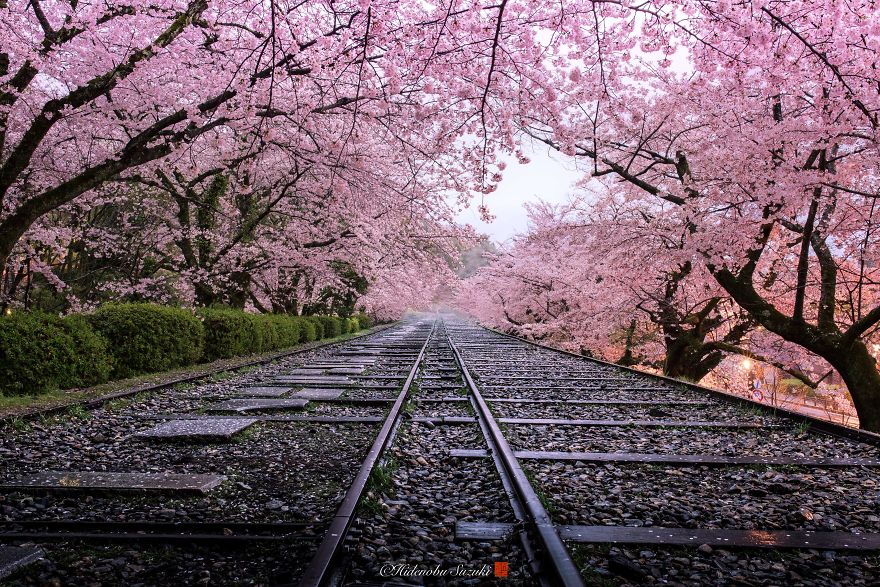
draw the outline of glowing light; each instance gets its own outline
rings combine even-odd
[[[744,359],[743,359],[741,363],[741,367],[746,370],[750,369],[752,365],[752,361],[750,359],[746,358]]]
[[[12,309],[10,308],[6,308],[5,313],[5,315],[9,316],[12,315]]]

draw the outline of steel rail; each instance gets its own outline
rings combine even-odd
[[[400,423],[403,408],[408,398],[412,384],[415,379],[429,343],[436,328],[436,318],[431,325],[431,329],[415,359],[412,367],[395,402],[339,507],[315,555],[312,559],[300,582],[300,587],[321,587],[333,581],[337,570],[333,565],[338,561],[346,537],[354,520],[357,508],[363,496],[370,475],[392,439]]]
[[[185,375],[154,384],[138,385],[128,389],[111,393],[94,398],[80,400],[65,404],[32,410],[19,414],[0,415],[0,424],[7,424],[15,420],[32,420],[48,416],[62,414],[75,407],[80,407],[90,410],[96,409],[111,401],[128,397],[141,393],[158,391],[170,388],[180,384],[196,382],[220,373],[233,372],[250,367],[268,364],[278,360],[331,346],[343,344],[372,335],[395,326],[399,322],[393,322],[368,329],[367,331],[342,340],[332,340],[312,345],[308,342],[306,347],[275,353],[268,357],[253,360],[231,366],[225,366],[213,368],[194,374]]]
[[[540,568],[538,576],[542,580],[550,580],[552,585],[560,585],[566,587],[585,587],[584,582],[549,515],[520,465],[511,448],[471,375],[463,358],[451,337],[447,333],[446,337],[468,387],[480,419],[487,429],[492,442],[492,453],[497,456],[503,468],[498,470],[500,474],[508,476],[519,499],[523,506],[527,517],[525,521],[535,531],[541,551],[542,560],[545,564]]]
[[[723,391],[694,383],[688,382],[657,374],[647,372],[563,350],[474,323],[481,328],[492,333],[533,346],[565,355],[584,361],[612,367],[670,384],[680,386],[703,393],[730,403],[752,407],[758,407],[772,412],[776,415],[800,423],[810,424],[810,429],[834,436],[880,446],[880,434],[846,426],[783,408],[768,405]]]

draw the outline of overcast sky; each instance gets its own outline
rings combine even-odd
[[[498,189],[484,200],[495,218],[489,225],[481,221],[477,209],[480,200],[475,199],[469,208],[464,210],[459,214],[458,219],[475,227],[478,232],[488,234],[492,240],[501,243],[515,234],[525,232],[528,224],[524,203],[540,199],[552,202],[564,202],[573,188],[573,184],[581,177],[581,173],[576,172],[573,162],[567,157],[550,151],[549,147],[534,145],[528,155],[531,160],[529,164],[520,165],[515,158],[506,158],[507,166]]]

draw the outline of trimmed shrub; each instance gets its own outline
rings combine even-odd
[[[359,324],[359,329],[366,329],[372,327],[372,319],[364,313],[362,312],[356,315],[355,317]]]
[[[288,348],[298,344],[317,340],[317,330],[323,333],[329,317],[307,317],[279,314],[251,314],[236,310],[220,309],[206,309],[198,312],[204,323],[206,340],[204,360],[208,361],[251,353],[256,353]]]
[[[109,381],[113,368],[113,360],[108,348],[108,344],[106,340],[91,328],[86,317],[82,315],[70,315],[60,320],[62,328],[73,341],[74,355],[71,363],[72,371],[70,379],[59,381],[59,387],[63,389],[92,386]]]
[[[277,348],[281,349],[295,346],[301,342],[305,342],[304,335],[303,321],[298,316],[273,315],[271,318],[274,324],[278,339]]]
[[[158,372],[193,364],[202,358],[204,346],[205,330],[200,320],[189,311],[177,308],[138,303],[134,304],[113,304],[105,305],[88,318],[94,329],[107,339],[114,362],[113,377],[122,378],[145,373]]]
[[[298,343],[298,333],[294,330],[296,326],[289,326],[292,324],[290,316],[269,314],[258,314],[256,315],[250,315],[256,320],[261,336],[261,352],[265,352],[293,346]]]
[[[325,329],[323,321],[317,316],[310,316],[305,319],[314,326],[315,334],[315,340],[320,340],[326,337],[325,334]]]
[[[20,313],[0,318],[0,393],[9,395],[38,394],[54,390],[95,385],[116,378],[163,371],[196,363],[293,347],[298,344],[357,331],[362,325],[358,318],[253,314],[231,309],[209,308],[199,310],[196,315],[182,309],[142,303],[105,305],[92,315],[72,315],[64,318],[40,313]]]
[[[350,317],[346,319],[349,324],[349,332],[356,332],[360,330],[360,326],[359,322],[356,317]]]
[[[333,338],[341,335],[341,325],[338,318],[331,316],[318,316],[317,318],[323,326],[323,338]]]
[[[339,326],[339,331],[341,335],[349,334],[350,330],[350,324],[348,320],[344,318],[338,317],[334,317],[334,321],[335,320]]]
[[[297,322],[300,329],[300,342],[302,343],[311,342],[317,340],[318,338],[315,322],[305,317],[298,317]]]
[[[248,352],[253,353],[258,353],[267,352],[275,349],[278,342],[278,336],[275,330],[274,324],[269,315],[265,315],[244,313],[248,320],[255,335],[254,344]]]
[[[0,318],[0,392],[9,395],[39,394],[61,388],[76,387],[104,382],[109,378],[111,360],[107,354],[107,344],[88,325],[81,317],[66,319],[40,313],[17,313],[12,316]]]
[[[202,360],[208,362],[250,353],[260,346],[261,335],[255,322],[249,315],[243,312],[229,309],[206,308],[198,310],[197,315],[201,319],[204,330],[204,349]]]

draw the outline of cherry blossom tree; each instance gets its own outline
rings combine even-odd
[[[99,285],[150,297],[187,288],[196,302],[258,303],[250,286],[255,279],[266,289],[273,287],[261,274],[307,275],[310,290],[333,275],[326,264],[346,256],[344,240],[375,248],[397,242],[378,257],[414,247],[414,226],[431,226],[425,238],[437,241],[436,232],[452,232],[446,200],[451,189],[467,197],[472,186],[493,182],[490,141],[469,136],[485,96],[447,105],[433,100],[449,91],[451,64],[481,54],[466,31],[488,26],[481,10],[448,13],[447,7],[383,2],[228,3],[224,1],[104,4],[34,1],[3,4],[4,53],[0,57],[0,164],[0,265],[6,301],[36,272],[63,288],[49,267],[70,266],[72,248],[87,246],[107,257],[122,242],[151,249],[151,255],[137,255],[116,282]],[[94,223],[96,207],[113,219],[108,227]],[[118,181],[144,186],[146,190],[121,188]],[[469,154],[464,159],[453,155],[453,145]],[[451,118],[451,111],[467,113],[461,121]],[[78,224],[83,231],[77,241],[71,227]],[[478,158],[470,143],[481,144]],[[142,233],[157,228],[156,237]]]
[[[863,428],[880,431],[880,375],[869,345],[880,318],[880,306],[876,305],[876,232],[878,91],[876,7],[869,3],[766,2],[714,3],[686,2],[637,4],[590,4],[596,18],[593,24],[569,20],[568,40],[550,47],[559,99],[555,116],[530,115],[522,120],[523,131],[570,155],[591,161],[592,175],[652,206],[652,215],[680,226],[692,264],[701,264],[725,293],[760,326],[828,362],[840,374],[851,392]],[[572,61],[572,45],[580,47],[584,34],[592,35],[591,48]]]

